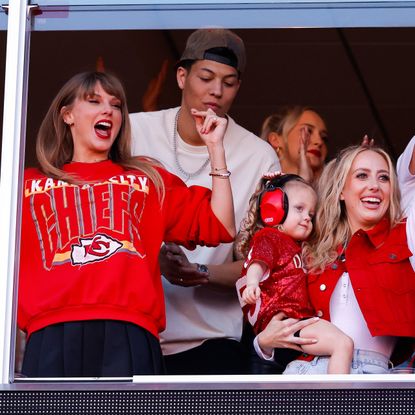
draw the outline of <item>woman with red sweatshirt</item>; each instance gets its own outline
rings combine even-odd
[[[130,128],[125,93],[119,80],[113,76],[97,72],[87,72],[76,75],[65,84],[54,99],[40,128],[37,140],[38,167],[25,170],[20,266],[18,324],[28,337],[22,371],[23,375],[34,377],[67,376],[126,376],[163,373],[163,363],[157,334],[165,328],[164,302],[158,260],[159,249],[163,241],[170,241],[189,247],[200,245],[212,246],[233,240],[235,232],[231,188],[222,141],[227,121],[212,111],[193,111],[196,126],[209,151],[213,191],[198,186],[188,187],[178,178],[160,167],[156,161],[146,158],[132,158],[130,151]]]

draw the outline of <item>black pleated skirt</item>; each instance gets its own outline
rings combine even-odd
[[[104,320],[91,320],[87,321],[66,322],[48,326],[31,334],[27,343],[23,363],[22,374],[29,377],[129,377],[135,375],[155,375],[165,373],[164,364],[160,346],[158,339],[146,330],[134,324],[122,321]]]

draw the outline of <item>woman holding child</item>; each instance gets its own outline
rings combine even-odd
[[[387,373],[392,353],[399,337],[415,337],[415,274],[409,259],[414,249],[407,238],[406,223],[400,208],[400,195],[396,175],[390,158],[386,152],[374,146],[365,145],[346,148],[326,166],[319,181],[318,192],[320,205],[317,210],[314,233],[302,251],[308,273],[309,297],[318,317],[329,320],[354,341],[354,352],[350,373]],[[289,348],[301,351],[301,345],[314,343],[316,339],[301,337],[301,328],[313,323],[312,319],[300,321],[291,318],[285,319],[284,313],[277,313],[256,339],[258,351],[268,357],[272,356],[274,348]],[[291,362],[283,373],[294,374],[312,374],[327,373],[328,357],[320,356],[306,356]],[[300,329],[300,337],[294,336]]]

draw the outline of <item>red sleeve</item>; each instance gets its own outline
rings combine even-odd
[[[251,263],[254,261],[260,261],[266,264],[271,271],[277,267],[280,256],[280,240],[278,233],[273,229],[268,228],[264,228],[257,232],[254,236],[250,253],[248,257]]]
[[[187,187],[181,179],[174,175],[163,170],[161,172],[165,185],[165,199],[163,205],[163,214],[165,217],[165,224],[164,241],[174,242],[183,245],[189,249],[194,249],[196,245],[216,246],[222,242],[232,242],[233,239],[222,224],[217,218],[210,207],[211,194],[211,190],[200,186],[193,186]]]

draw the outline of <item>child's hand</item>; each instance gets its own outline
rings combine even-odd
[[[248,304],[253,304],[255,303],[257,299],[259,299],[261,291],[258,285],[247,285],[245,289],[242,294],[242,297],[244,301]]]

